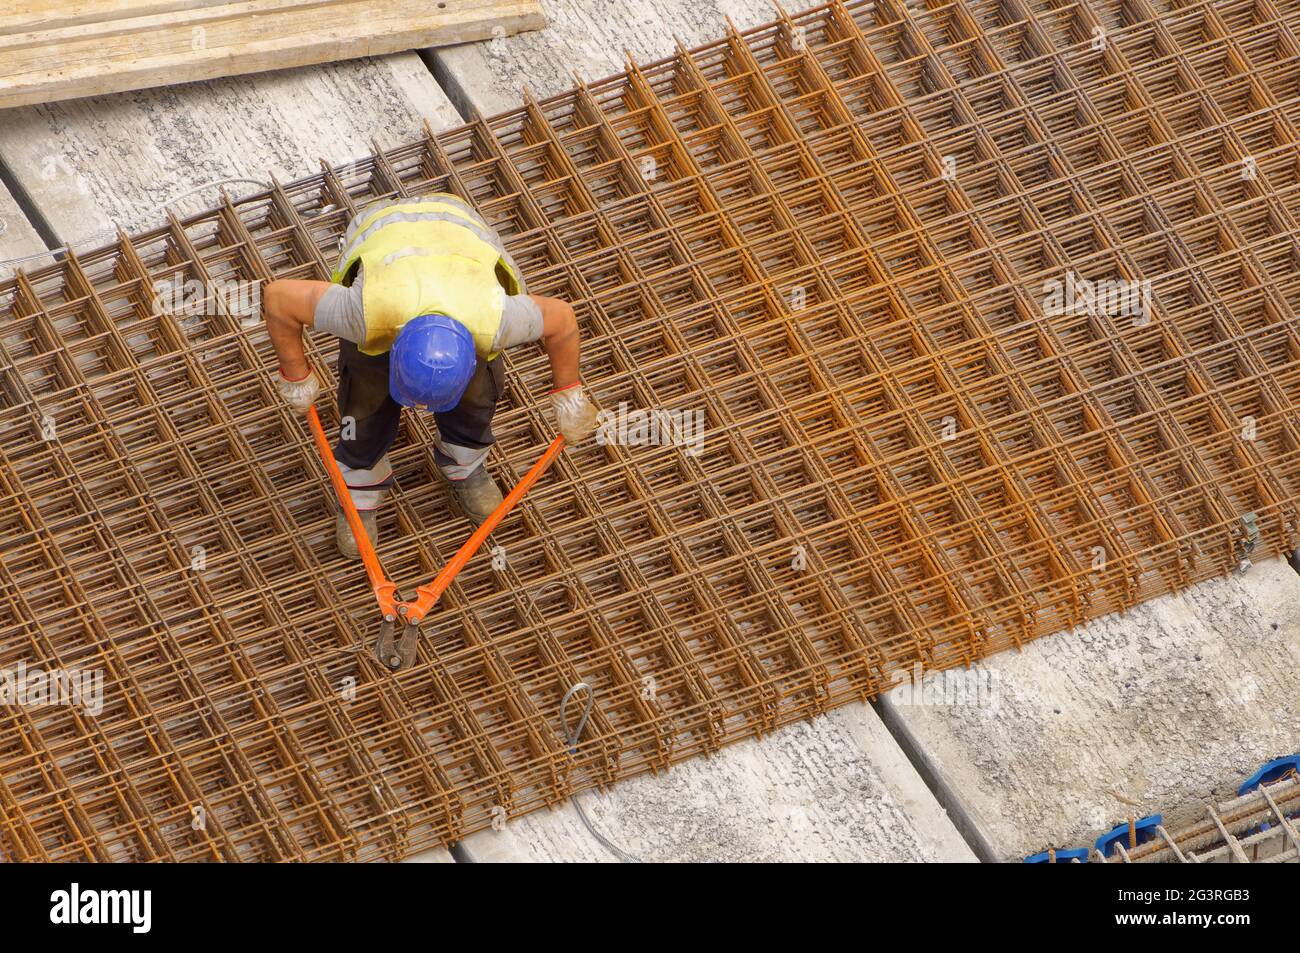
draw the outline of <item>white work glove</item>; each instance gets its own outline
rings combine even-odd
[[[551,392],[551,399],[558,427],[568,444],[576,444],[590,436],[596,428],[598,412],[596,408],[586,397],[583,385],[579,382]]]
[[[322,387],[314,369],[310,369],[304,378],[294,381],[286,379],[281,371],[277,373],[277,388],[282,398],[295,412],[305,414],[314,403]]]

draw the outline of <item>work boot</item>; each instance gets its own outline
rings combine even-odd
[[[335,532],[338,551],[346,558],[354,560],[360,559],[360,551],[347,519],[343,513],[339,512],[336,516]],[[373,547],[378,545],[377,510],[361,510],[358,514]]]
[[[467,478],[455,480],[443,477],[450,485],[455,503],[463,514],[476,528],[482,524],[503,501],[503,496],[485,467],[479,465]]]

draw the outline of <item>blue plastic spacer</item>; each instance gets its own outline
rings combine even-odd
[[[1095,843],[1095,848],[1104,856],[1111,856],[1115,845],[1123,842],[1126,848],[1129,831],[1129,825],[1125,823],[1117,826],[1108,833],[1099,837]],[[1137,845],[1142,844],[1156,836],[1156,827],[1162,824],[1162,815],[1157,814],[1138,819],[1134,824]]]
[[[1244,796],[1262,784],[1270,783],[1279,779],[1292,771],[1300,772],[1300,754],[1275,759],[1262,766],[1243,783],[1238,792],[1239,796]]]

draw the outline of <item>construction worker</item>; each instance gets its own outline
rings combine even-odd
[[[304,414],[320,394],[320,380],[305,358],[301,336],[305,326],[327,331],[339,337],[339,407],[344,426],[333,452],[370,539],[377,543],[377,512],[393,483],[387,451],[397,435],[401,406],[432,410],[437,424],[434,460],[460,511],[477,527],[500,505],[503,496],[483,464],[494,440],[491,423],[503,386],[502,348],[541,339],[549,359],[553,381],[551,399],[558,427],[568,444],[578,443],[594,432],[597,414],[579,379],[579,335],[573,307],[562,300],[526,294],[523,278],[494,230],[463,199],[447,194],[380,202],[356,214],[341,241],[341,257],[330,281],[280,279],[267,283],[262,296],[265,322],[279,360],[278,391],[293,409]],[[342,512],[336,516],[336,541],[341,554],[356,559],[360,553]]]

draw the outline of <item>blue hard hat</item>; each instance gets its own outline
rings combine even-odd
[[[464,325],[442,314],[425,314],[412,319],[399,332],[390,353],[389,393],[395,401],[404,406],[423,406],[434,412],[448,412],[458,404],[475,371],[476,355],[472,335]]]

